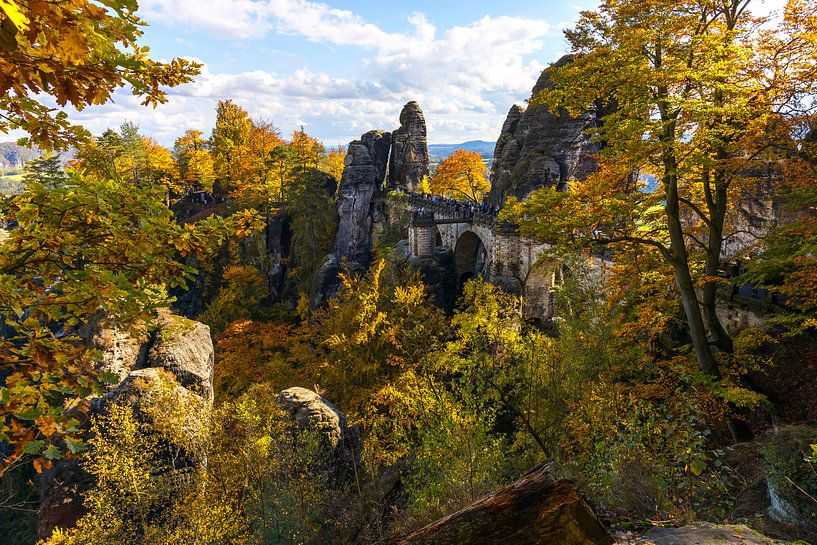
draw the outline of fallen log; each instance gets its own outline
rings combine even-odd
[[[392,539],[390,545],[608,545],[614,543],[612,538],[578,494],[572,480],[552,480],[548,466],[540,466],[512,484],[478,500],[461,510],[436,521],[408,535]]]

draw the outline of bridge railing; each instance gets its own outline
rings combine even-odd
[[[464,223],[475,223],[492,226],[496,221],[497,211],[493,209],[488,209],[483,206],[478,206],[468,202],[405,192],[401,192],[392,198],[405,202],[411,208],[415,210],[425,210],[433,212],[438,221],[452,221],[460,220]]]

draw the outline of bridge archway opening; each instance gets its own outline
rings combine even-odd
[[[443,241],[439,226],[435,226],[435,248],[442,246],[443,246]]]
[[[467,281],[478,276],[485,276],[488,262],[488,253],[480,237],[471,231],[466,231],[458,238],[454,252],[454,257],[456,270],[458,281],[458,293]]]

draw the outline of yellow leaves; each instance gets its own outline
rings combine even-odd
[[[45,437],[49,438],[58,432],[58,427],[53,417],[47,416],[38,417],[35,424],[39,430]]]
[[[9,54],[0,57],[0,108],[5,114],[0,127],[19,126],[29,133],[33,142],[45,147],[64,147],[68,144],[76,144],[87,137],[87,131],[69,122],[64,112],[55,112],[36,98],[42,94],[48,94],[60,105],[70,103],[78,109],[107,101],[115,89],[128,86],[149,105],[165,101],[167,87],[187,82],[198,70],[198,64],[185,60],[175,59],[168,63],[155,62],[147,58],[145,49],[138,46],[142,23],[131,11],[121,9],[123,3],[118,0],[105,2],[111,11],[90,0],[75,0],[56,2],[41,0],[0,0],[0,17],[3,21],[0,37],[0,48]]]
[[[323,163],[322,169],[329,174],[339,182],[341,179],[345,164],[346,150],[342,147],[330,148]]]
[[[428,186],[432,194],[440,195],[464,201],[481,202],[484,196],[490,190],[490,183],[487,176],[488,172],[481,155],[476,152],[469,152],[459,149],[439,164]]]
[[[81,65],[89,61],[88,47],[83,34],[77,29],[67,29],[60,37],[59,45],[58,46],[66,62],[70,64]],[[73,99],[72,103],[76,103]]]
[[[28,16],[23,11],[20,5],[14,0],[0,0],[0,9],[11,21],[19,31],[26,31],[30,22]]]

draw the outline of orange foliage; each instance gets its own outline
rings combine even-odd
[[[250,320],[240,320],[233,323],[217,337],[217,361],[214,380],[217,397],[234,399],[254,384],[267,383],[280,390],[294,386],[313,387],[308,381],[304,366],[312,357],[307,341],[308,337],[302,328],[286,324],[257,322]]]

